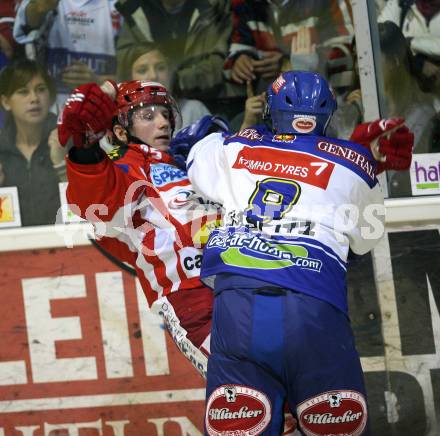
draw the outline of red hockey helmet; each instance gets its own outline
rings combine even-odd
[[[117,115],[119,123],[126,128],[130,126],[130,114],[134,109],[150,105],[162,105],[168,108],[170,112],[171,129],[179,129],[181,125],[181,115],[177,104],[164,85],[157,82],[150,82],[138,80],[123,82],[118,85],[118,92],[116,97],[117,111]]]

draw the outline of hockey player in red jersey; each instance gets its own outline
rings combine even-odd
[[[194,193],[184,170],[180,169],[174,160],[167,152],[173,131],[178,123],[179,113],[176,103],[165,88],[160,83],[132,81],[120,84],[116,90],[117,94],[115,101],[94,84],[83,85],[72,94],[60,119],[58,128],[60,141],[64,144],[71,135],[75,143],[67,158],[68,203],[78,205],[81,216],[94,224],[98,244],[115,257],[134,267],[152,311],[162,316],[176,344],[203,376],[206,372],[206,354],[209,350],[212,293],[199,282],[203,235],[203,230],[218,223],[217,207],[210,202],[206,202]],[[107,129],[112,129],[119,146],[109,157],[99,148],[98,141]]]

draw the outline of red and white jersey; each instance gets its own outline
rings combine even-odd
[[[69,203],[79,206],[81,217],[93,223],[98,243],[106,250],[119,259],[127,262],[135,268],[150,306],[159,298],[177,290],[197,288],[203,286],[199,280],[202,252],[202,247],[213,227],[219,224],[220,216],[218,206],[203,199],[195,193],[184,170],[180,169],[169,155],[143,144],[131,144],[116,150],[98,164],[79,164],[67,159],[67,171],[68,181],[67,198]]]

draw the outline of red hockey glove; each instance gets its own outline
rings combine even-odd
[[[65,106],[58,121],[58,135],[60,143],[64,146],[72,135],[75,147],[81,147],[86,143],[95,143],[104,135],[107,129],[111,129],[112,125],[112,119],[116,111],[117,107],[114,101],[108,94],[116,95],[116,83],[108,81],[101,88],[95,83],[90,83],[82,85],[75,89],[66,102]],[[108,89],[109,83],[113,86],[115,91],[103,91]]]
[[[377,175],[386,170],[405,170],[409,168],[412,158],[412,151],[414,143],[414,136],[404,124],[404,118],[391,118],[389,119],[381,119],[366,123],[356,126],[350,138],[350,140],[370,148],[374,157],[378,162]]]

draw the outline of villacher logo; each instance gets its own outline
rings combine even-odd
[[[270,422],[271,416],[271,407],[269,399],[265,394],[250,387],[238,385],[222,385],[215,390],[210,396],[208,400],[205,419],[205,424],[207,431],[210,436],[218,436],[239,434],[245,436],[249,436],[261,434]]]
[[[330,391],[309,399],[301,403],[297,409],[300,424],[302,430],[306,436],[341,435],[360,436],[365,428],[367,420],[367,411],[365,398],[361,393],[354,391]]]

